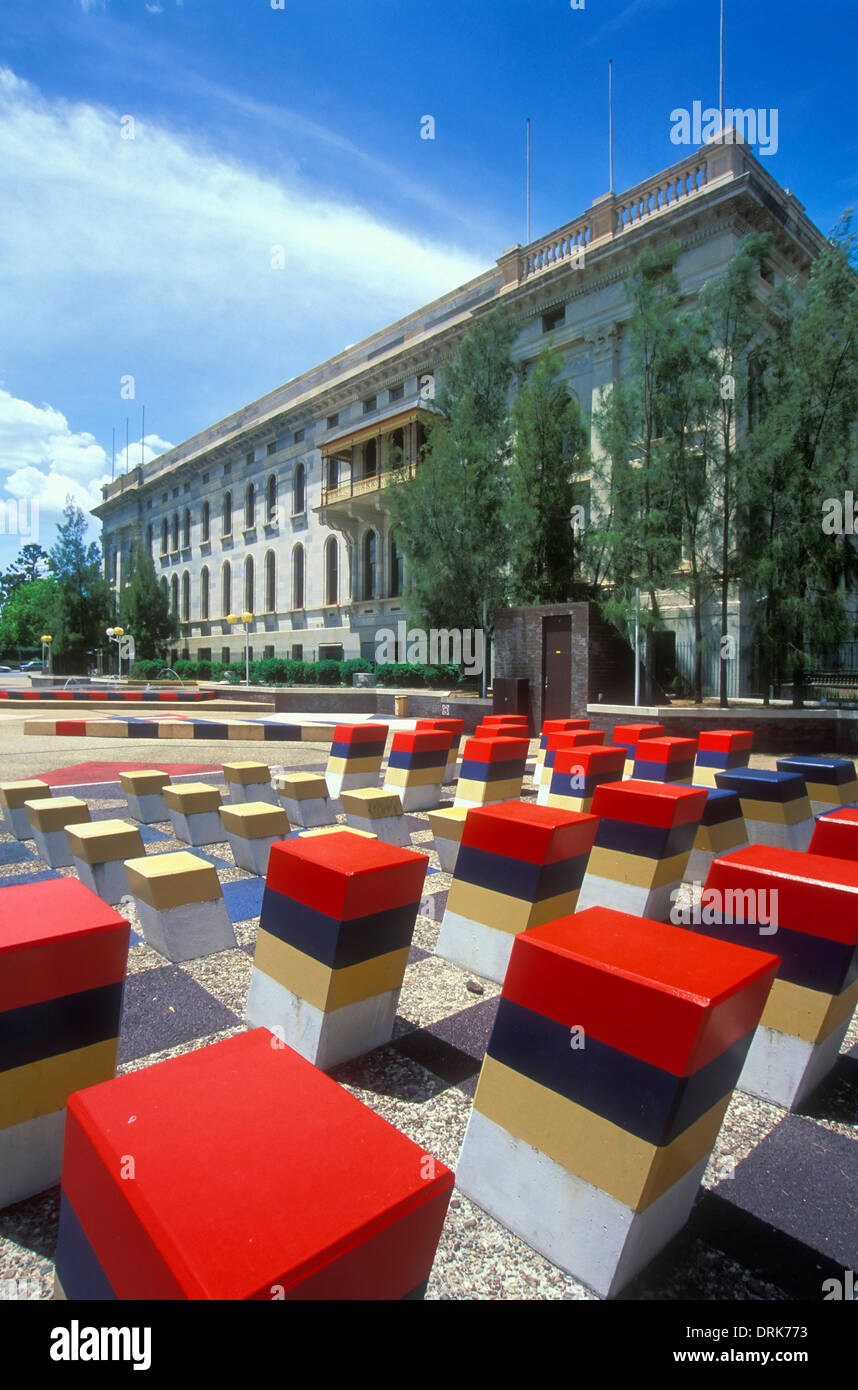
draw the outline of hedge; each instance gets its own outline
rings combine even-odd
[[[379,685],[439,688],[447,688],[461,684],[465,678],[461,670],[453,664],[440,665],[405,663],[376,664],[363,658],[354,658],[344,661],[325,660],[313,663],[283,658],[268,658],[249,662],[250,685],[325,685],[351,685],[354,672],[374,674]],[[227,664],[205,660],[195,661],[178,659],[172,668],[182,680],[227,681],[240,684],[245,678],[245,663],[241,661]],[[164,661],[140,660],[132,663],[130,676],[135,679],[157,680],[168,668]]]

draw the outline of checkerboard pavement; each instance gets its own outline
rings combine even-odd
[[[823,1280],[854,1264],[858,1241],[858,1212],[854,1198],[854,1175],[858,1168],[858,1022],[854,1019],[833,1075],[802,1114],[791,1115],[743,1093],[735,1093],[688,1227],[623,1295],[636,1300],[819,1300]],[[482,1059],[501,992],[494,983],[473,977],[433,954],[450,879],[439,867],[426,812],[408,815],[412,848],[428,854],[427,877],[391,1043],[331,1071],[340,1084],[455,1170]],[[140,939],[132,899],[121,906],[133,930],[120,1033],[119,1072],[128,1072],[241,1032],[264,880],[235,867],[226,842],[196,852],[215,864],[238,941],[235,949],[181,964],[167,962]],[[430,1299],[593,1299],[593,1295],[457,1192],[452,1199],[426,1296]],[[58,1188],[0,1212],[0,1297],[50,1298],[58,1206]],[[36,857],[33,846],[0,834],[0,885],[75,874],[73,869],[48,870]],[[125,800],[117,784],[103,784],[86,796],[94,819],[123,816]],[[168,823],[143,828],[147,854],[167,852],[177,847]],[[531,760],[523,789],[524,799],[535,799]],[[300,762],[303,770],[324,771],[324,763]]]

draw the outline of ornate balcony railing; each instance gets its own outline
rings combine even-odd
[[[326,506],[364,496],[381,490],[394,483],[399,483],[415,477],[417,464],[409,463],[399,468],[386,470],[363,478],[351,479],[347,482],[334,488],[323,488],[321,505]]]

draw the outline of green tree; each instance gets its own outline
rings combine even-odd
[[[38,647],[43,633],[56,633],[59,604],[59,586],[52,576],[34,578],[18,586],[5,601],[0,616],[0,650],[19,649]]]
[[[144,546],[135,546],[133,551],[130,582],[122,591],[120,598],[120,623],[135,639],[136,658],[141,660],[152,659],[162,655],[165,644],[178,635],[178,624],[170,606],[170,601],[158,579],[150,551]]]
[[[50,562],[59,587],[58,613],[54,649],[57,653],[83,662],[88,654],[104,644],[104,629],[113,619],[114,604],[112,592],[102,573],[100,546],[96,543],[86,543],[87,520],[83,512],[68,495],[63,513],[65,520],[57,527],[57,540],[50,552]]]
[[[519,604],[550,604],[570,599],[578,575],[579,561],[575,507],[578,494],[576,475],[589,470],[588,435],[577,400],[559,379],[561,360],[555,349],[543,350],[528,381],[523,385],[513,405],[512,420],[514,436],[506,511],[511,602]]]
[[[49,557],[40,545],[30,542],[23,546],[18,555],[9,567],[0,577],[0,603],[5,602],[22,584],[45,576],[49,569]]]
[[[454,357],[444,365],[442,385],[436,398],[437,418],[429,424],[423,460],[413,479],[398,483],[389,490],[391,512],[407,568],[407,597],[411,610],[426,627],[449,628],[491,627],[491,615],[507,598],[505,503],[508,486],[509,433],[508,396],[513,373],[510,349],[516,324],[504,310],[496,310],[479,320],[462,340]]]

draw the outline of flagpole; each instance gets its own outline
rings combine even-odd
[[[720,73],[719,96],[720,127],[723,138],[724,124],[724,47],[725,25],[725,0],[721,0],[720,37]]]
[[[526,244],[530,244],[531,238],[531,125],[530,118],[526,118]]]
[[[613,90],[612,67],[612,58],[609,62],[609,189],[610,193],[614,193],[613,150]]]

